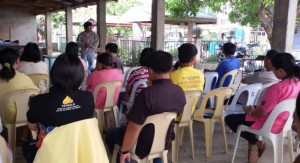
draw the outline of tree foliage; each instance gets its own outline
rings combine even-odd
[[[166,0],[166,9],[171,15],[176,17],[191,16],[195,16],[200,8],[204,8],[208,7],[210,9],[215,12],[220,12],[228,14],[230,21],[234,23],[238,22],[242,25],[249,25],[255,28],[262,27],[266,32],[270,42],[272,38],[272,27],[274,11],[274,4],[275,0]],[[300,6],[298,6],[297,17],[300,13]],[[188,5],[192,3],[194,5]],[[300,0],[298,0],[299,5]]]

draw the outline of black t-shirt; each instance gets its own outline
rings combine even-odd
[[[85,119],[92,118],[93,116],[95,106],[94,103],[93,96],[90,92],[86,91],[76,90],[77,91],[62,92],[52,87],[49,93],[37,95],[32,98],[29,105],[29,110],[27,113],[27,118],[30,123],[38,123],[42,125],[46,128],[51,127],[55,127],[63,125],[77,121]]]
[[[186,103],[185,95],[182,89],[177,85],[173,84],[171,80],[167,79],[162,79],[160,80],[156,80],[152,82],[152,86],[146,88],[141,91],[136,98],[134,103],[128,115],[127,119],[137,124],[142,125],[145,121],[147,117],[153,115],[165,112],[174,112],[178,113],[182,112],[183,108]],[[151,147],[153,139],[154,133],[153,125],[150,125],[143,128],[139,136],[136,151],[137,156],[143,158],[149,154]],[[166,149],[168,149],[171,141],[171,137],[173,133],[174,122],[172,122],[170,126],[167,134],[166,143]]]

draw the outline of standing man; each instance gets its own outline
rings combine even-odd
[[[88,64],[88,74],[90,74],[94,63],[95,55],[96,50],[99,44],[99,39],[98,35],[94,32],[92,30],[92,23],[90,22],[85,22],[83,26],[84,26],[85,31],[81,32],[78,36],[77,38],[77,42],[78,44],[81,49],[81,58],[85,60]]]

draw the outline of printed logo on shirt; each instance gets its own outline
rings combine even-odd
[[[81,106],[76,104],[72,98],[68,96],[66,96],[62,102],[62,104],[60,108],[57,108],[56,112],[70,111],[73,110],[80,109],[81,107]]]

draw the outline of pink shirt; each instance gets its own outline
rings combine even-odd
[[[267,88],[265,93],[261,99],[259,103],[259,107],[261,107],[267,114],[262,117],[255,117],[247,114],[246,117],[246,121],[254,121],[254,122],[251,126],[251,128],[256,129],[260,129],[264,124],[271,112],[275,107],[277,104],[286,99],[292,98],[296,98],[300,90],[300,80],[294,80],[296,79],[288,80],[290,79],[286,79],[282,81],[271,86]],[[279,114],[274,123],[272,127],[271,132],[275,134],[281,132],[288,117],[291,112],[290,113],[286,112],[282,112],[284,113]]]
[[[117,69],[106,69],[98,71],[96,69],[95,71],[91,73],[91,75],[87,77],[87,81],[86,82],[88,90],[92,92],[92,94],[94,90],[97,85],[104,82],[113,81],[122,81],[123,83],[123,76],[121,70]],[[102,109],[104,108],[106,99],[106,90],[105,88],[101,88],[97,96],[96,103],[96,107]],[[120,88],[117,88],[114,95],[114,103],[116,103],[118,99],[120,90]]]

